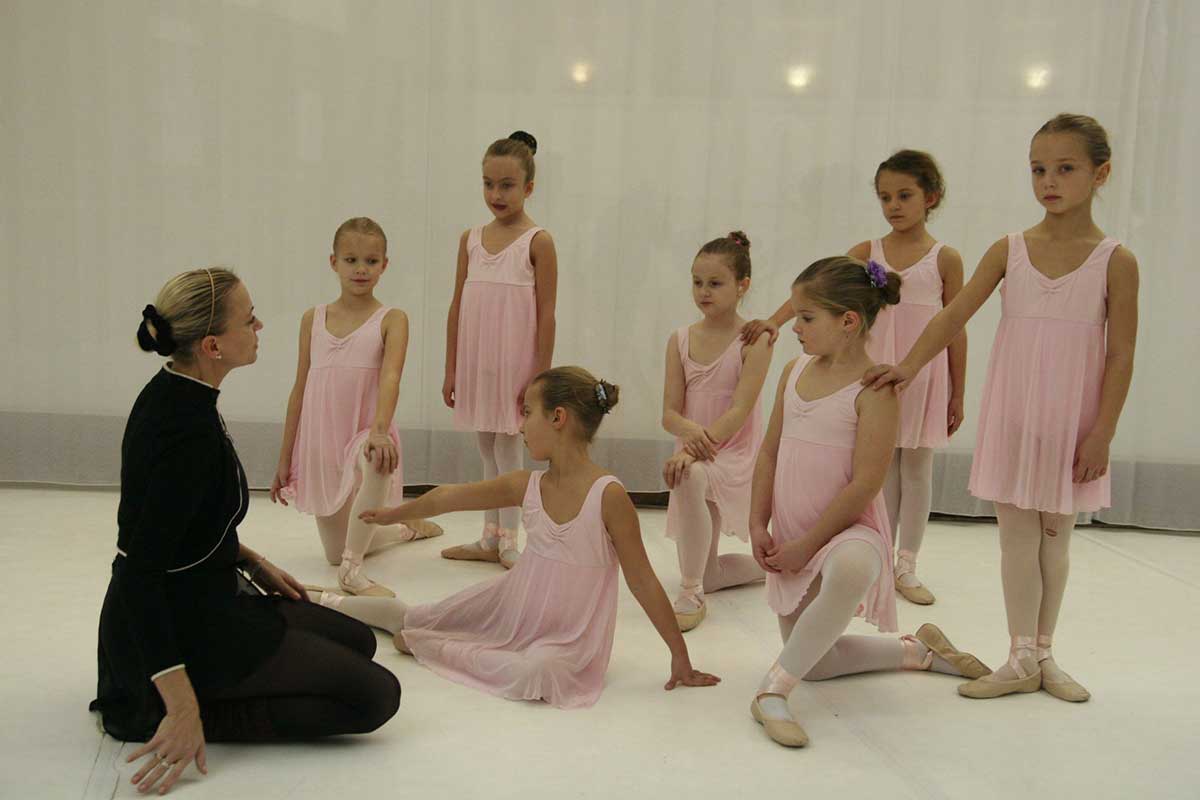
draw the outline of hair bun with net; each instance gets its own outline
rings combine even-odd
[[[750,248],[750,241],[747,235],[744,232],[740,231],[734,231],[729,233],[728,238],[738,245],[748,249]]]
[[[137,332],[137,339],[140,347],[147,352],[153,351],[162,356],[169,356],[175,351],[176,345],[169,322],[159,314],[154,305],[150,304],[143,309],[141,322]],[[152,334],[149,328],[150,324],[155,328]]]
[[[535,137],[527,132],[519,130],[510,134],[507,138],[521,142],[527,146],[533,154],[536,154],[538,145]]]

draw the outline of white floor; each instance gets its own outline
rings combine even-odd
[[[439,679],[380,640],[378,660],[395,671],[405,689],[400,714],[374,735],[307,744],[209,747],[209,775],[193,773],[171,793],[185,797],[320,798],[591,798],[826,797],[855,798],[1200,797],[1200,683],[1196,679],[1200,641],[1193,615],[1200,601],[1200,538],[1084,528],[1073,543],[1074,570],[1056,648],[1059,662],[1092,690],[1092,702],[1073,706],[1041,693],[987,701],[968,701],[955,695],[956,678],[918,673],[876,674],[800,686],[792,705],[814,741],[806,750],[788,751],[771,743],[747,714],[751,693],[781,645],[760,586],[711,595],[709,619],[687,638],[694,664],[724,678],[719,688],[663,691],[669,655],[628,591],[622,588],[615,648],[604,696],[591,710],[569,711],[496,699]],[[0,667],[0,798],[106,798],[136,796],[123,755],[131,748],[101,735],[86,707],[95,689],[96,623],[115,543],[115,492],[0,488],[0,553],[6,574]],[[960,645],[995,665],[1007,649],[994,526],[935,523],[928,533],[920,572],[940,600],[926,610],[899,601],[902,629],[934,620]],[[443,562],[436,553],[448,543],[469,540],[479,527],[478,514],[446,516],[447,537],[396,548],[368,561],[370,574],[416,602],[435,599],[492,574],[497,566]],[[255,495],[242,538],[305,580],[330,582],[311,521]],[[646,510],[641,515],[648,552],[668,589],[678,580],[673,546],[663,538],[664,513]]]

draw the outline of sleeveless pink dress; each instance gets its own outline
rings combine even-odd
[[[1002,316],[994,341],[983,398],[969,486],[973,496],[1026,509],[1065,514],[1095,511],[1110,505],[1110,475],[1080,485],[1072,482],[1075,447],[1088,434],[1097,420],[1106,359],[1107,265],[1119,241],[1106,237],[1074,272],[1052,280],[1031,265],[1023,234],[1009,234],[1006,272],[1001,286]]]
[[[330,516],[342,508],[360,483],[357,461],[374,421],[379,393],[379,378],[384,349],[382,322],[389,309],[381,307],[357,329],[344,338],[335,337],[326,329],[326,306],[315,307],[311,337],[310,365],[304,393],[299,426],[293,450],[290,478],[282,493],[298,510],[318,516]],[[388,430],[401,458],[389,484],[388,505],[400,503],[403,492],[403,464],[398,430],[393,422]]]
[[[497,254],[489,253],[482,245],[481,226],[470,230],[467,241],[468,273],[461,299],[457,345],[454,418],[457,425],[477,431],[517,434],[521,419],[516,399],[535,374],[537,318],[534,272],[529,253],[532,240],[541,227],[531,228]]]
[[[528,542],[517,564],[508,573],[466,589],[437,603],[413,607],[406,613],[404,640],[418,661],[445,678],[508,699],[543,700],[562,709],[592,706],[601,694],[613,643],[616,619],[618,560],[601,517],[602,494],[609,484],[620,483],[613,475],[602,476],[592,485],[576,518],[559,525],[542,508],[540,484],[544,472],[532,472],[523,503],[523,519]]]
[[[867,348],[868,355],[877,363],[897,364],[904,358],[930,321],[942,308],[943,283],[938,268],[938,256],[944,245],[938,242],[917,262],[902,272],[894,269],[887,263],[881,240],[872,240],[870,258],[902,277],[901,300],[899,305],[883,308],[870,331]],[[947,350],[942,350],[918,374],[900,397],[901,412],[897,448],[942,448],[948,444],[948,407],[951,390]]]
[[[775,473],[771,529],[772,538],[779,546],[802,537],[818,520],[830,503],[850,482],[858,419],[854,401],[863,388],[858,380],[825,397],[811,401],[803,400],[796,392],[797,381],[812,357],[804,354],[795,363],[789,375],[783,401],[783,423]],[[885,633],[897,631],[891,532],[883,499],[877,496],[854,525],[832,537],[799,573],[766,573],[767,603],[780,617],[792,613],[800,604],[833,548],[846,541],[861,540],[876,548],[883,570],[856,613]]]
[[[748,541],[750,495],[754,466],[763,433],[761,408],[756,400],[754,408],[737,433],[718,448],[715,461],[694,463],[690,469],[705,469],[709,480],[707,499],[716,505],[720,514],[720,530]],[[690,328],[686,325],[675,332],[686,381],[683,416],[704,426],[710,425],[729,409],[743,367],[741,339],[736,336],[722,355],[709,364],[701,364],[691,359],[689,348]],[[668,507],[665,535],[672,539],[678,538],[681,522],[679,509],[672,494]],[[676,454],[683,449],[677,440]]]

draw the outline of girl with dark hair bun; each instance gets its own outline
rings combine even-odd
[[[557,280],[557,256],[551,235],[535,223],[525,211],[525,203],[534,190],[536,139],[522,130],[489,145],[482,162],[484,200],[494,220],[466,231],[460,236],[454,294],[448,313],[445,376],[442,392],[445,405],[453,409],[457,426],[475,431],[485,480],[520,468],[522,461],[519,425],[523,390],[533,376],[550,367],[554,351]],[[443,558],[497,562],[510,569],[518,557],[519,507],[487,510],[479,541],[444,549]]]

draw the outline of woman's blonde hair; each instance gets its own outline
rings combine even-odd
[[[196,346],[205,336],[224,334],[229,320],[229,296],[241,280],[229,269],[216,267],[191,270],[172,277],[160,290],[154,304],[146,306],[137,333],[137,341],[142,350],[172,357],[178,362],[189,363],[194,360]]]

